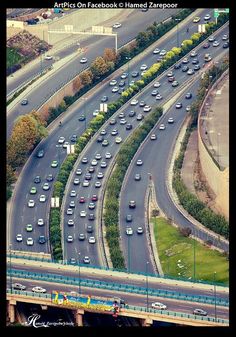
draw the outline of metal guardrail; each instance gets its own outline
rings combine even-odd
[[[192,281],[187,278],[181,277],[175,277],[168,275],[160,276],[155,274],[142,272],[133,271],[129,271],[129,274],[137,275],[141,275],[151,277],[162,279],[167,279],[186,282],[190,282],[194,284],[199,284],[214,285],[227,288],[229,287],[223,283],[219,282],[211,282],[200,280],[198,280]],[[13,254],[12,252],[11,257],[11,258],[31,260],[34,261],[46,262],[51,263],[55,265],[65,265],[72,266],[71,264],[65,261],[54,261],[53,259],[43,258],[45,257],[28,256],[17,254]],[[92,269],[105,270],[115,272],[120,272],[127,273],[127,269],[118,269],[106,267],[92,265],[88,265],[80,264],[80,268],[81,267]],[[6,256],[10,258],[10,254],[8,252]]]
[[[147,288],[138,286],[117,283],[113,282],[109,282],[94,280],[90,280],[82,278],[74,277],[69,277],[61,275],[48,273],[49,274],[41,273],[37,273],[28,271],[24,271],[11,269],[7,271],[7,275],[14,277],[33,279],[41,280],[49,282],[54,282],[66,284],[77,285],[88,287],[106,289],[110,290],[114,290],[138,294],[147,294]],[[149,288],[148,291],[149,296],[160,296],[166,298],[172,298],[180,300],[205,303],[210,304],[215,304],[215,300],[217,305],[225,306],[229,306],[229,301],[221,298],[215,299],[215,297],[213,296],[191,295],[178,292],[175,291],[163,290]]]
[[[160,314],[177,317],[186,318],[197,320],[213,322],[220,323],[229,324],[229,320],[218,318],[215,321],[215,318],[206,316],[199,316],[191,314],[186,314],[186,313],[171,311],[163,310],[159,310],[151,308],[150,308],[142,307],[138,306],[126,305],[125,310],[129,311],[130,310],[141,312],[146,312],[154,314]],[[7,289],[7,294],[27,296],[41,298],[52,299],[52,294],[43,294],[25,291],[19,291]]]

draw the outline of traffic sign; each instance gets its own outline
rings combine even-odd
[[[219,12],[217,11],[218,12],[214,11],[214,18],[218,18],[219,16]]]
[[[229,8],[226,8],[225,11],[225,13],[229,13]]]

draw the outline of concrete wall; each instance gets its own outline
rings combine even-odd
[[[217,205],[217,207],[228,220],[229,217],[229,166],[222,171],[218,168],[211,155],[204,143],[201,136],[201,126],[200,119],[201,115],[205,102],[207,98],[211,93],[215,86],[209,91],[203,103],[199,114],[198,125],[198,140],[199,156],[201,168],[204,175],[210,187],[216,195],[215,201]],[[225,75],[223,73],[222,77]],[[217,82],[221,80],[220,78]]]
[[[21,21],[11,20],[7,20],[7,27],[14,27],[23,29],[24,27],[24,23]]]
[[[20,21],[24,21],[35,18],[40,15],[48,9],[46,8],[41,8],[40,10],[27,14],[15,17],[14,20]]]

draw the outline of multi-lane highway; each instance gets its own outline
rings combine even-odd
[[[50,134],[40,145],[37,149],[44,149],[45,153],[44,158],[35,158],[36,150],[29,159],[20,176],[16,187],[14,193],[12,201],[13,206],[10,213],[9,221],[10,239],[13,249],[22,250],[50,252],[48,242],[45,244],[38,244],[39,235],[45,235],[48,240],[48,216],[50,203],[50,198],[52,191],[53,182],[49,182],[50,189],[47,191],[42,190],[42,184],[46,182],[46,178],[49,174],[53,174],[54,182],[60,166],[66,155],[66,149],[57,147],[59,136],[65,137],[66,141],[70,141],[71,134],[75,134],[79,137],[85,129],[85,122],[79,122],[78,118],[86,109],[87,125],[93,116],[93,111],[99,108],[99,104],[102,96],[106,94],[109,98],[108,102],[112,102],[119,96],[118,93],[111,93],[111,86],[107,83],[110,79],[109,77],[105,83],[91,93],[85,95],[88,100],[74,104],[63,118],[63,126],[54,128]],[[179,27],[179,35],[180,41],[184,40],[197,30],[197,26],[187,19],[186,23],[183,27]],[[146,63],[148,67],[155,62],[157,57],[152,51],[141,58],[138,63],[130,66],[130,72],[140,69],[141,64]],[[175,40],[176,34],[175,30],[168,40],[163,39],[162,42],[156,42],[155,47],[168,50],[176,45]],[[26,240],[29,236],[34,239],[34,246],[26,246]],[[27,204],[30,199],[36,200],[34,208],[29,208]],[[39,202],[39,195],[46,194],[47,202]],[[58,160],[59,164],[57,168],[51,168],[51,161]],[[33,228],[33,232],[26,232],[26,224],[32,224]],[[22,234],[23,238],[23,242],[16,242],[16,234]],[[37,191],[36,195],[30,195],[30,190],[32,186],[36,187]],[[44,219],[45,226],[37,226],[38,219]],[[38,174],[42,181],[38,184],[34,183],[34,179]],[[207,8],[202,14],[210,12]],[[186,32],[186,26],[189,26],[189,32]],[[38,90],[36,95],[40,96]],[[72,257],[66,253],[68,258]],[[112,147],[115,148],[119,147],[119,145]],[[120,82],[120,77],[116,77]],[[126,134],[129,132],[124,130]]]
[[[115,142],[116,136],[120,136],[123,142],[131,132],[126,129],[126,124],[131,124],[134,128],[141,122],[137,120],[137,116],[141,112],[144,116],[148,114],[139,104],[132,106],[128,103],[115,115],[117,121],[115,125],[111,125],[108,121],[103,128],[106,133],[103,137],[109,142],[109,146],[104,146],[95,139],[85,152],[80,156],[78,165],[76,165],[68,183],[63,211],[64,236],[64,256],[66,260],[74,259],[75,263],[79,261],[83,262],[84,257],[88,256],[92,265],[104,264],[101,258],[99,243],[101,242],[99,228],[100,219],[98,217],[99,213],[98,211],[101,206],[101,189],[106,178],[106,173],[112,160],[107,158],[107,152],[111,154],[113,159],[119,150],[120,145]],[[198,83],[196,83],[190,91],[194,91],[192,99],[186,99],[181,109],[177,110],[174,103],[173,109],[166,114],[162,121],[167,124],[168,117],[172,116],[176,121],[165,130],[158,132],[154,129],[154,133],[165,135],[167,137],[165,141],[161,141],[161,135],[159,136],[157,141],[149,141],[150,151],[146,146],[144,151],[145,155],[135,158],[142,160],[144,164],[139,167],[135,165],[127,180],[121,196],[120,218],[121,222],[120,230],[122,239],[122,251],[124,251],[127,260],[130,254],[130,270],[146,272],[146,263],[149,262],[149,272],[154,272],[147,240],[144,229],[144,234],[137,234],[136,231],[139,226],[144,227],[144,201],[148,175],[147,166],[152,172],[156,171],[154,176],[159,182],[160,176],[156,170],[156,165],[159,165],[163,171],[162,181],[164,186],[166,181],[165,177],[166,163],[171,152],[171,147],[177,136],[182,122],[187,113],[185,108],[194,98]],[[137,96],[139,102],[143,101],[152,107],[161,105],[151,93],[155,89],[151,84]],[[173,93],[173,88],[166,75],[157,78],[161,85],[158,89],[159,93],[165,98]],[[169,198],[168,209],[179,214],[176,222],[182,226],[188,226],[195,228],[193,224],[182,216],[182,214],[177,211]],[[176,79],[181,85],[192,77],[181,69],[172,70]],[[127,226],[126,217],[127,213],[133,215],[133,220],[131,226],[135,233],[131,236],[126,235],[125,231]],[[205,49],[201,46],[195,49],[198,53],[199,64],[202,68],[205,63],[204,60]],[[208,49],[213,57],[222,52],[227,53],[220,45],[218,48],[212,47]],[[89,186],[83,186],[84,181],[88,172],[90,166],[94,166],[94,172],[89,175]],[[95,193],[99,200],[94,202],[95,208],[90,210],[88,204],[92,202],[91,198]],[[220,41],[223,35],[228,31],[227,27],[215,36]],[[132,200],[136,201],[136,209],[130,209],[128,203]],[[139,182],[134,180],[135,173],[140,173],[142,178]],[[71,203],[75,202],[70,215],[66,214]],[[206,239],[207,235],[199,230],[198,232],[200,238]],[[88,224],[93,225],[93,234],[87,231]],[[97,243],[88,243],[91,236],[95,237]],[[76,178],[80,178],[80,183],[77,187],[74,182]],[[131,110],[135,111],[136,115],[131,117],[129,114]],[[73,220],[74,225],[68,226],[68,220]],[[162,191],[157,190],[159,198],[162,198]],[[96,184],[100,181],[102,186],[96,189]],[[112,135],[113,129],[117,130],[117,135]],[[81,175],[76,175],[76,170],[81,170]],[[189,56],[189,68],[193,58]],[[160,152],[162,157],[158,157],[155,151]],[[108,166],[101,168],[102,161]],[[75,191],[76,195],[71,197],[71,191]],[[94,214],[94,219],[90,220],[89,215]],[[123,117],[126,120],[125,124],[121,124]],[[81,197],[85,198],[85,202],[80,202]],[[83,163],[83,157],[87,158],[87,162]],[[80,239],[80,234],[83,234],[83,239]],[[160,150],[156,147],[159,143]],[[156,129],[159,127],[160,121],[157,125]],[[179,91],[177,86],[174,90]],[[182,103],[183,99],[181,96],[180,100]],[[102,173],[100,180],[99,173]],[[142,250],[137,248],[142,246]]]
[[[101,37],[95,36],[82,41],[80,47],[84,51],[81,53],[70,62],[64,66],[57,72],[48,77],[47,81],[40,84],[28,94],[27,98],[28,100],[28,105],[23,106],[19,103],[13,106],[11,110],[8,111],[7,128],[7,137],[9,137],[13,126],[14,121],[19,115],[27,113],[39,107],[59,89],[76,75],[89,66],[96,57],[102,55],[105,48],[114,48],[114,38],[106,37]],[[152,10],[147,13],[135,10],[128,17],[121,21],[122,25],[117,31],[118,35],[118,47],[120,47],[136,37],[138,32],[141,30],[145,30],[153,21],[160,22],[169,17],[179,10],[174,9],[169,10]],[[31,78],[41,70],[41,59],[38,63],[20,79],[20,82],[14,82],[14,85],[7,88],[7,93],[11,92],[22,83]],[[55,54],[55,56],[61,58],[66,56],[77,50],[79,46],[75,45],[67,49],[67,51],[62,51]],[[49,60],[44,60],[42,66],[47,67],[55,61]],[[79,63],[82,57],[87,57],[88,62],[84,64]]]

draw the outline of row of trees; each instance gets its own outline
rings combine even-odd
[[[203,40],[204,38],[212,33],[212,28],[207,27],[207,32],[204,34],[194,34],[191,38],[192,43],[187,43],[181,48],[174,47],[171,51],[168,52],[162,62],[154,64],[150,68],[145,74],[142,79],[135,82],[135,84],[124,91],[119,99],[114,102],[108,104],[108,109],[107,113],[102,112],[90,121],[88,128],[79,138],[75,147],[75,154],[69,155],[62,165],[56,182],[54,185],[54,190],[53,195],[58,197],[62,200],[66,184],[71,170],[79,155],[94,134],[103,124],[109,118],[133,96],[162,72],[167,69],[181,57]],[[110,243],[109,247],[112,261],[115,268],[122,268],[124,265],[123,255],[119,253],[120,249],[119,246],[115,246]],[[60,109],[64,108],[66,109],[68,104],[71,102],[72,98],[68,96],[63,99]],[[110,228],[107,232],[107,238],[112,243],[112,232],[116,233],[118,230]],[[56,224],[58,232],[60,232],[60,217],[55,216],[54,227]],[[91,79],[90,70],[86,70],[85,75],[86,79]],[[50,238],[53,250],[55,252],[55,242]],[[60,253],[54,255],[54,259],[61,259]],[[61,244],[58,236],[56,247],[60,246]],[[91,82],[86,85],[91,85],[92,81]],[[80,75],[84,76],[84,72]],[[135,148],[135,144],[131,145]],[[109,54],[108,50],[106,54]],[[114,180],[114,186],[116,184]],[[84,86],[82,90],[86,87]],[[59,214],[60,210],[58,210]]]
[[[214,65],[205,75],[200,84],[198,91],[196,100],[192,103],[190,112],[191,118],[183,142],[182,141],[180,152],[174,163],[174,172],[172,184],[178,196],[180,202],[184,209],[203,225],[228,239],[229,237],[229,225],[224,216],[215,213],[201,201],[193,194],[189,192],[183,181],[181,177],[181,171],[183,163],[185,151],[188,143],[188,140],[193,129],[197,127],[198,113],[210,84],[215,82],[221,75],[225,71],[228,66],[228,61],[227,59],[218,67]]]
[[[134,156],[140,145],[161,116],[163,112],[162,108],[158,107],[147,117],[145,119],[144,123],[135,130],[131,136],[122,146],[117,157],[116,161],[116,165],[114,170],[110,178],[107,186],[105,203],[104,210],[104,222],[106,226],[106,237],[108,244],[111,258],[114,268],[119,269],[125,268],[125,264],[123,254],[120,248],[119,241],[120,234],[119,227],[119,197],[124,177],[132,159]]]
[[[43,138],[47,136],[46,123],[39,114],[35,111],[31,112],[31,113],[18,117],[14,124],[11,136],[7,143],[7,165],[6,169],[7,185],[7,199],[12,195],[12,189],[11,185],[16,181],[17,171],[26,161],[32,151],[35,147]]]

